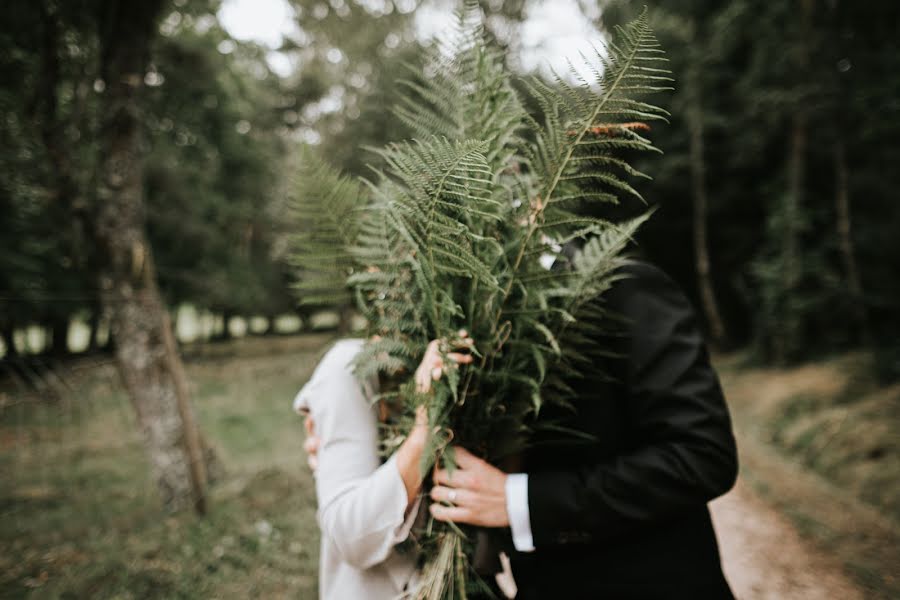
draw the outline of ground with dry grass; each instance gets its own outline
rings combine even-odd
[[[291,399],[309,374],[328,339],[327,335],[243,341],[188,349],[188,367],[200,424],[216,446],[226,471],[212,492],[209,517],[201,520],[190,514],[162,516],[128,402],[119,387],[112,364],[75,364],[56,372],[70,390],[63,401],[51,402],[14,388],[13,382],[6,382],[0,420],[0,468],[4,482],[0,495],[0,598],[80,599],[85,598],[145,599],[246,598],[315,598],[318,548],[314,488],[302,454],[302,424],[290,411]]]
[[[737,581],[750,582],[742,597],[747,599],[780,598],[900,598],[900,505],[900,386],[880,387],[873,382],[867,356],[855,354],[789,369],[760,369],[746,366],[741,355],[720,359],[718,364],[735,423],[741,462],[741,483],[735,493],[712,506],[720,513],[723,554],[727,554]],[[848,580],[858,589],[855,596],[846,591]],[[796,593],[771,594],[777,589],[793,589]],[[751,565],[742,574],[740,564]]]
[[[788,519],[763,500],[743,481],[739,481],[732,491],[711,503],[711,510],[718,537],[723,567],[726,577],[739,600],[777,600],[786,599],[821,600],[860,600],[865,597],[861,588],[847,576],[838,560],[800,535]]]
[[[112,364],[95,358],[59,367],[53,374],[57,394],[35,394],[19,388],[14,380],[0,381],[0,598],[80,599],[315,598],[318,545],[313,484],[302,454],[302,424],[289,410],[290,402],[330,340],[327,334],[286,338],[251,338],[229,343],[187,347],[185,352],[200,424],[217,449],[226,470],[212,491],[210,515],[203,520],[188,514],[162,516],[128,403],[118,384]],[[900,466],[896,437],[900,388],[878,388],[866,376],[865,356],[849,356],[824,363],[785,371],[749,368],[737,355],[718,361],[735,420],[742,462],[741,481],[733,492],[712,504],[727,575],[740,599],[900,597],[897,512]]]

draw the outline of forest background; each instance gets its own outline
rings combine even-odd
[[[900,110],[896,6],[890,2],[867,3],[865,8],[843,1],[716,2],[658,1],[651,14],[678,76],[676,91],[666,101],[672,123],[655,127],[652,135],[666,154],[646,159],[655,181],[640,188],[659,211],[639,238],[641,253],[676,277],[701,309],[711,340],[718,349],[753,345],[762,361],[790,362],[863,346],[876,350],[879,376],[900,377],[898,285],[900,210],[892,200]],[[421,57],[415,2],[292,3],[298,33],[282,40],[280,76],[273,71],[268,47],[232,38],[217,19],[218,2],[180,0],[157,10],[140,95],[146,226],[162,294],[171,309],[186,304],[218,318],[217,334],[228,337],[232,317],[254,318],[252,331],[268,331],[272,318],[297,311],[287,238],[296,227],[285,214],[290,190],[302,185],[300,155],[307,150],[355,176],[379,157],[360,149],[403,138],[406,132],[389,110],[407,63]],[[3,354],[95,350],[106,339],[97,282],[99,244],[91,236],[99,198],[104,100],[103,36],[120,25],[103,22],[103,2],[13,3],[3,16],[2,87],[3,122],[0,269],[0,328]],[[489,32],[509,53],[510,65],[520,70],[527,2],[485,2]],[[601,32],[635,14],[641,2],[585,3],[583,10]],[[70,343],[70,329],[76,320],[88,327],[75,345]]]
[[[389,110],[402,79],[423,56],[422,18],[450,12],[447,3],[410,0],[290,0],[287,16],[296,25],[276,49],[232,35],[223,25],[219,0],[150,0],[139,5],[114,0],[10,1],[0,18],[0,366],[3,424],[20,432],[28,407],[72,391],[57,375],[85,357],[114,363],[136,411],[156,484],[170,510],[189,505],[205,513],[206,486],[229,468],[226,431],[195,426],[192,405],[204,399],[203,388],[185,376],[179,353],[216,354],[207,343],[251,333],[257,348],[282,349],[285,334],[334,326],[342,333],[351,327],[350,315],[338,307],[298,305],[298,257],[291,254],[291,236],[305,226],[292,220],[290,198],[304,185],[303,166],[313,156],[360,177],[378,157],[360,149],[407,137],[402,124]],[[655,177],[638,188],[656,212],[637,237],[637,252],[674,276],[695,303],[714,350],[738,357],[741,370],[852,360],[854,390],[892,389],[900,374],[900,204],[894,200],[900,148],[900,7],[893,1],[753,0],[572,1],[599,36],[649,6],[652,23],[667,51],[677,80],[674,92],[660,101],[673,114],[669,124],[653,124],[652,138],[665,154],[649,156],[637,167]],[[488,36],[505,51],[511,68],[522,73],[537,66],[522,58],[540,2],[483,0]],[[786,435],[800,411],[824,413],[833,408],[804,397],[773,416],[773,436]],[[882,477],[864,485],[859,495],[896,517],[900,494],[885,491]],[[879,441],[875,448],[852,451],[882,462],[873,470],[895,473],[898,445]],[[887,440],[895,432],[900,395],[894,394],[864,421],[888,423]],[[842,386],[833,401],[846,410],[855,396]],[[804,435],[815,438],[824,425],[818,422]],[[793,440],[805,451],[815,442]]]

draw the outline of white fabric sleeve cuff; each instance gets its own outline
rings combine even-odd
[[[528,475],[526,473],[508,474],[505,484],[506,506],[515,549],[520,552],[531,552],[535,550],[531,528],[528,500]]]

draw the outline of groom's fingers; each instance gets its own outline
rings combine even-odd
[[[458,506],[467,506],[471,504],[472,497],[470,491],[442,486],[435,486],[430,493],[431,498],[438,502],[446,502]]]
[[[462,507],[446,506],[434,502],[429,508],[432,515],[436,520],[447,522],[453,522],[470,523],[472,519],[472,513],[470,509]]]
[[[474,468],[480,466],[483,461],[465,449],[459,446],[454,446],[454,456],[456,461],[460,468],[467,469]]]
[[[445,469],[437,469],[434,474],[433,478],[435,483],[448,487],[461,488],[474,488],[471,474],[464,472],[459,469],[455,469],[451,475],[449,471]]]

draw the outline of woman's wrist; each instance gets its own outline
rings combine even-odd
[[[422,456],[425,446],[425,437],[415,428],[395,453],[396,464],[407,493],[408,504],[412,504],[419,493],[424,476],[421,471]]]

